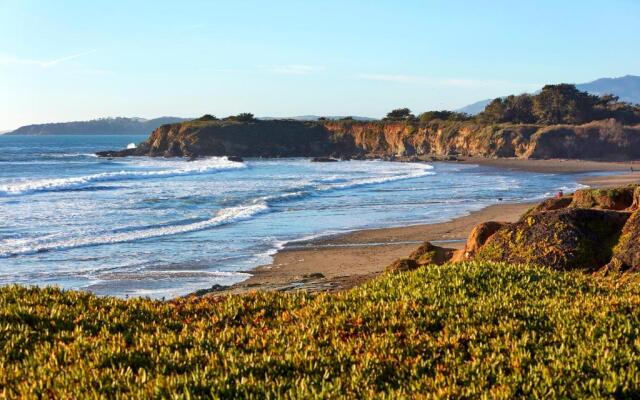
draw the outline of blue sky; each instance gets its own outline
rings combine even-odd
[[[391,108],[408,106],[416,112],[432,109],[453,109],[481,99],[533,90],[546,83],[585,82],[601,77],[640,74],[640,2],[635,0],[565,1],[307,1],[64,1],[0,0],[0,130],[15,128],[23,124],[114,116],[154,117],[163,115],[192,116],[210,113],[220,116],[250,111],[259,116],[288,116],[308,114],[382,116]]]

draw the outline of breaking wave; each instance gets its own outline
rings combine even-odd
[[[117,243],[128,242],[163,236],[179,234],[202,230],[250,218],[255,215],[266,211],[269,207],[264,203],[245,206],[230,207],[221,210],[212,218],[202,221],[188,224],[167,226],[156,228],[118,233],[105,234],[94,236],[73,238],[73,239],[46,242],[31,241],[15,247],[5,246],[0,242],[0,257],[9,257],[24,254],[31,254],[48,251]]]
[[[0,196],[20,195],[41,192],[46,192],[72,190],[88,187],[94,183],[130,180],[163,178],[187,175],[203,174],[226,170],[242,168],[247,166],[243,163],[230,161],[225,157],[215,157],[191,162],[183,162],[184,166],[170,169],[150,170],[125,170],[114,172],[107,172],[89,175],[74,177],[36,180],[29,180],[7,183],[0,185]]]
[[[173,224],[122,231],[114,230],[110,232],[66,239],[58,239],[54,237],[45,237],[25,239],[15,239],[0,241],[0,257],[11,257],[19,255],[31,254],[55,250],[64,250],[74,248],[136,241],[165,236],[181,234],[208,229],[218,226],[249,219],[263,213],[268,212],[271,204],[303,198],[317,193],[335,190],[342,190],[354,187],[377,184],[434,174],[429,165],[420,165],[419,168],[413,168],[408,171],[388,173],[381,177],[353,179],[347,182],[336,179],[340,183],[328,184],[319,182],[288,192],[256,198],[241,205],[221,209],[210,219],[191,223]],[[202,164],[198,169],[190,168],[188,172],[207,171]],[[164,172],[178,173],[174,171],[148,171],[157,173]],[[218,169],[221,165],[218,161],[215,165]],[[180,173],[188,173],[183,168]],[[221,164],[226,166],[233,167],[229,164]]]

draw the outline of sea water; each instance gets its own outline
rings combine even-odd
[[[87,290],[100,295],[165,297],[170,298],[215,285],[229,285],[244,280],[252,268],[269,262],[276,250],[291,241],[363,228],[398,226],[446,221],[492,204],[540,199],[559,190],[569,191],[577,188],[576,175],[530,173],[453,163],[409,163],[374,161],[350,161],[314,164],[308,159],[251,159],[234,163],[221,156],[195,160],[137,157],[108,159],[95,157],[95,151],[130,147],[146,138],[141,136],[0,136],[0,284],[55,285],[63,288]]]

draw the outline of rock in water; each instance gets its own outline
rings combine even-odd
[[[129,148],[124,150],[110,151],[104,151],[96,152],[95,154],[99,157],[125,157],[129,156],[140,155],[139,150],[138,148]]]
[[[311,162],[338,162],[339,160],[333,158],[327,157],[315,157],[311,159]]]
[[[229,156],[226,158],[230,161],[237,162],[242,162],[245,161],[241,158],[243,157],[236,156]]]
[[[497,231],[478,251],[475,259],[487,261],[535,264],[563,270],[579,269],[594,270],[604,266],[611,260],[613,249],[618,241],[622,229],[631,213],[589,209],[575,209],[569,208],[525,216],[518,222],[507,226]]]

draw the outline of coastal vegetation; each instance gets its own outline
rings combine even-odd
[[[633,398],[640,395],[640,288],[637,276],[594,276],[533,266],[470,262],[440,266],[425,266],[413,271],[389,274],[351,290],[335,294],[255,293],[245,296],[183,298],[167,302],[138,299],[122,300],[79,292],[11,286],[0,288],[0,397],[60,398],[115,397],[142,398],[323,398],[330,397],[363,398],[450,397],[521,398]]]
[[[640,123],[640,106],[620,101],[619,97],[609,94],[599,96],[578,90],[575,85],[569,84],[545,85],[538,94],[523,94],[497,98],[490,102],[480,114],[473,116],[459,112],[445,110],[424,112],[416,117],[409,108],[401,108],[390,111],[382,121],[404,121],[415,124],[427,124],[432,121],[472,121],[483,124],[497,124],[501,123],[522,124],[555,125],[559,124],[578,125],[598,120],[613,119],[625,124],[635,124]]]
[[[619,97],[612,95],[597,96],[578,90],[575,85],[565,84],[547,85],[536,95],[525,94],[494,99],[477,117],[479,121],[487,123],[510,123],[541,124],[545,125],[562,124],[578,125],[593,121],[612,118],[627,124],[633,124],[640,123],[640,107],[619,101]]]

